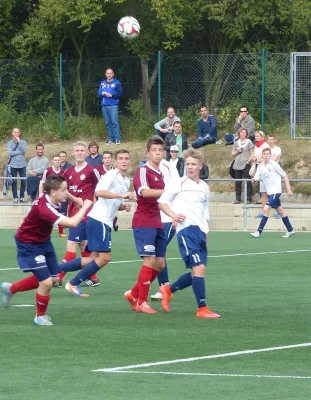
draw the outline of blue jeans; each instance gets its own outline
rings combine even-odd
[[[160,130],[156,129],[155,131],[155,135],[161,136],[160,137],[164,140],[165,140],[166,134],[167,133],[162,133]]]
[[[111,106],[102,106],[102,112],[108,133],[108,140],[112,142],[119,142],[121,141],[120,130],[118,115],[119,106],[118,105],[115,105]]]
[[[12,177],[17,177],[17,173],[18,173],[20,177],[26,178],[26,167],[20,168],[15,168],[11,167],[11,171]],[[26,181],[24,178],[22,181],[21,179],[20,192],[20,198],[24,198],[24,195],[26,187]],[[17,189],[17,181],[18,180],[14,179],[12,185],[13,198],[15,199],[18,198]]]
[[[216,138],[214,137],[204,137],[202,138],[200,137],[192,143],[192,147],[196,149],[209,144],[214,144],[216,142]]]

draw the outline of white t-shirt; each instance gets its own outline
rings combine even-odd
[[[112,228],[113,224],[113,220],[121,204],[123,203],[124,199],[108,199],[99,197],[97,201],[89,213],[88,216],[107,225]],[[123,194],[129,191],[130,181],[128,177],[123,177],[117,169],[109,170],[105,175],[102,175],[96,187],[95,192],[98,191],[103,190],[115,193]]]
[[[197,182],[192,180],[187,177],[180,178],[180,190],[176,193],[170,193],[169,191],[165,191],[158,201],[160,203],[168,204],[171,209],[176,213],[184,214],[186,218],[184,222],[177,224],[176,233],[191,225],[198,226],[206,235],[209,231],[208,221],[209,219],[209,209],[208,202],[210,190],[208,184],[201,180]]]
[[[281,155],[282,152],[280,147],[278,146],[273,146],[275,147],[271,147],[271,155],[275,157],[277,156],[277,157],[274,161],[278,162],[279,163]]]
[[[160,164],[159,168],[163,176],[163,178],[165,186],[165,190],[167,190],[171,193],[175,193],[179,191],[180,191],[180,177],[177,170],[175,165],[172,163],[163,159]],[[160,213],[161,215],[161,222],[163,223],[167,223],[172,222],[171,218],[161,211]]]
[[[262,180],[266,188],[267,194],[270,195],[280,193],[282,193],[281,179],[287,175],[284,171],[279,165],[276,161],[270,161],[268,164],[260,163],[255,174],[254,179],[257,181]]]
[[[270,147],[267,142],[265,142],[259,147],[258,148],[255,144],[254,151],[254,156],[258,158],[258,157],[262,157],[262,153],[263,149],[270,148]]]

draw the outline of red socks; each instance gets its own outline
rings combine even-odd
[[[43,296],[37,293],[36,291],[36,300],[37,316],[41,316],[46,315],[46,312],[50,298],[50,296]]]
[[[65,255],[62,261],[62,263],[65,263],[72,260],[76,258],[76,252],[74,252],[66,251]],[[60,282],[62,282],[64,277],[65,277],[66,273],[67,272],[61,272],[59,273],[58,274],[58,278]]]
[[[81,251],[81,256],[87,258],[85,257],[90,257],[90,253],[85,251]],[[92,280],[98,280],[98,278],[97,274],[92,275],[89,279]]]
[[[39,284],[39,282],[37,278],[33,275],[30,276],[19,281],[13,283],[10,289],[12,295],[18,292],[22,292],[32,290],[38,288]]]
[[[144,302],[147,302],[148,300],[149,289],[151,284],[158,274],[159,273],[155,270],[151,268],[144,265],[143,265],[139,273],[138,277],[138,281],[136,285],[132,288],[131,292],[133,296],[134,297],[138,298],[138,303],[139,305]]]
[[[59,224],[58,227],[58,235],[60,235],[64,233],[64,227],[63,226]]]

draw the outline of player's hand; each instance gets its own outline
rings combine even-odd
[[[86,208],[90,208],[93,204],[94,203],[90,200],[86,199],[85,201],[84,199],[83,206],[85,206]]]
[[[83,204],[83,199],[79,198],[75,198],[74,201],[74,203],[77,208],[81,208],[82,207],[84,203]]]
[[[294,195],[293,191],[291,189],[288,189],[287,193],[288,191],[288,196],[291,197]]]
[[[112,97],[112,94],[107,92],[106,93],[106,97]]]
[[[168,129],[161,129],[159,130],[163,133],[167,133],[168,131]]]
[[[184,222],[186,218],[184,214],[178,213],[180,214],[174,214],[173,219],[172,217],[173,221],[175,221],[177,223]]]
[[[251,182],[254,183],[256,182],[254,178],[251,178]]]
[[[122,200],[123,199],[134,200],[137,198],[135,198],[135,194],[132,192],[127,192],[121,195]]]

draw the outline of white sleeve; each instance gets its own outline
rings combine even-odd
[[[40,181],[41,183],[45,183],[46,179],[47,169],[43,172],[43,174]]]
[[[101,177],[95,188],[95,192],[103,190],[105,191],[109,191],[115,180],[116,176],[115,170],[110,173],[107,173]]]
[[[273,161],[271,163],[275,171],[283,178],[287,175],[286,174],[285,172],[280,166],[277,162]]]
[[[257,168],[254,178],[255,181],[259,181],[261,178],[261,171],[260,173],[261,167],[260,169],[261,164],[260,163],[257,167]]]
[[[165,191],[160,197],[158,200],[158,203],[161,204],[170,204],[176,196],[179,193],[172,193],[168,190],[165,190]]]

